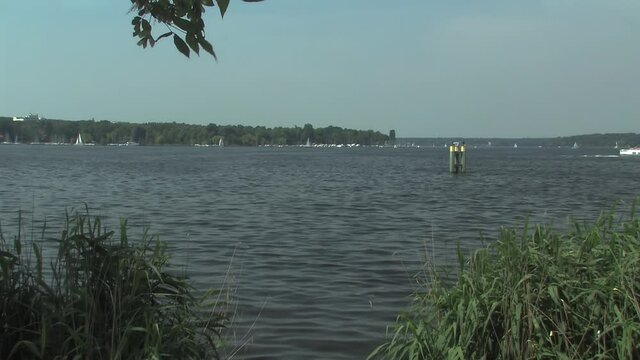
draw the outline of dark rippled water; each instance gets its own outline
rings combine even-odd
[[[501,225],[523,225],[523,220],[551,222],[562,228],[570,217],[591,221],[620,199],[624,210],[639,191],[640,159],[596,156],[616,154],[614,149],[472,149],[468,156],[469,172],[465,177],[448,175],[448,154],[445,148],[369,149],[122,147],[56,147],[16,145],[0,147],[0,220],[5,236],[14,233],[18,208],[29,221],[22,230],[37,233],[45,218],[51,232],[59,231],[66,208],[83,209],[86,201],[92,214],[103,216],[110,227],[115,229],[121,216],[129,219],[130,227],[139,234],[146,224],[170,244],[175,262],[186,267],[199,288],[220,286],[227,268],[231,266],[238,309],[236,319],[237,343],[246,344],[240,359],[363,359],[384,337],[385,327],[408,302],[413,287],[411,278],[426,255],[441,265],[454,264],[456,243],[468,251],[481,246],[480,234],[491,238]]]

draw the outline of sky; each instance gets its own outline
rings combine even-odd
[[[640,0],[266,0],[258,4],[232,0],[224,20],[214,8],[206,12],[207,37],[214,45],[219,61],[205,54],[188,59],[176,51],[170,37],[147,50],[137,46],[132,34],[129,0],[0,0],[0,116],[17,116],[35,112],[47,118],[75,120],[89,119],[145,123],[172,121],[199,124],[238,124],[256,126],[336,126],[385,132],[395,128],[398,137],[546,137],[607,132],[640,132]]]

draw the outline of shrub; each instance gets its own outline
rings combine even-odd
[[[613,212],[601,216],[594,226],[584,226],[577,223],[563,235],[546,226],[537,226],[530,235],[526,228],[520,237],[514,229],[503,229],[498,239],[487,247],[476,251],[469,260],[461,259],[457,280],[452,286],[445,285],[435,273],[425,270],[409,311],[398,316],[386,343],[378,347],[368,358],[377,359],[640,359],[640,225],[633,206],[630,217],[616,218]]]
[[[130,243],[127,234],[126,220],[121,222],[119,238],[102,229],[99,217],[92,220],[88,215],[76,215],[68,219],[57,244],[57,255],[45,269],[41,248],[34,241],[30,250],[25,252],[20,233],[11,244],[0,235],[0,359],[200,359],[219,358],[217,346],[227,317],[216,308],[212,290],[197,298],[186,277],[174,275],[167,270],[169,265],[164,243],[145,232],[140,242]]]

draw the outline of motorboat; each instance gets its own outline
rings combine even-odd
[[[632,148],[622,148],[619,150],[619,154],[622,156],[630,155],[631,156],[640,156],[640,147],[634,147]]]

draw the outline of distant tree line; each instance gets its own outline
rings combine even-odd
[[[538,139],[528,138],[504,140],[506,139],[498,139],[492,144],[497,145],[512,145],[514,142],[521,146],[532,146],[557,147],[572,147],[575,143],[581,147],[613,147],[617,144],[621,147],[637,146],[640,145],[640,134],[630,133],[603,133],[599,134],[591,134]]]
[[[603,133],[601,134],[593,134],[545,138],[528,138],[498,139],[468,139],[466,143],[475,144],[487,144],[487,141],[491,141],[493,146],[512,146],[515,142],[520,146],[566,147],[572,147],[575,143],[582,147],[614,147],[617,143],[619,147],[635,146],[640,145],[640,134],[630,133]]]
[[[449,144],[454,141],[465,141],[468,145],[487,146],[512,146],[515,144],[526,147],[536,146],[551,147],[571,147],[576,143],[581,147],[614,147],[617,143],[619,147],[640,146],[640,134],[632,133],[604,133],[602,134],[594,134],[547,138],[464,138],[460,137],[450,138],[436,137],[438,138],[400,138],[395,141],[401,146],[413,144],[423,146],[441,146]]]
[[[603,134],[594,134],[582,135],[563,137],[559,137],[548,139],[547,145],[552,146],[571,146],[576,142],[579,146],[598,147],[613,147],[617,143],[619,147],[640,146],[640,134],[632,133],[607,133]]]
[[[72,143],[80,133],[84,142],[91,142],[104,145],[112,143],[136,142],[142,145],[169,145],[218,144],[221,137],[226,145],[248,146],[269,145],[298,145],[305,144],[308,138],[311,143],[324,144],[342,144],[383,145],[389,143],[389,136],[373,130],[357,130],[331,126],[316,129],[310,124],[306,124],[302,127],[282,127],[268,128],[263,126],[219,125],[214,124],[198,125],[179,123],[150,123],[140,124],[92,120],[74,121],[45,119],[16,121],[8,117],[0,117],[0,141],[29,143],[33,142],[48,143]]]

